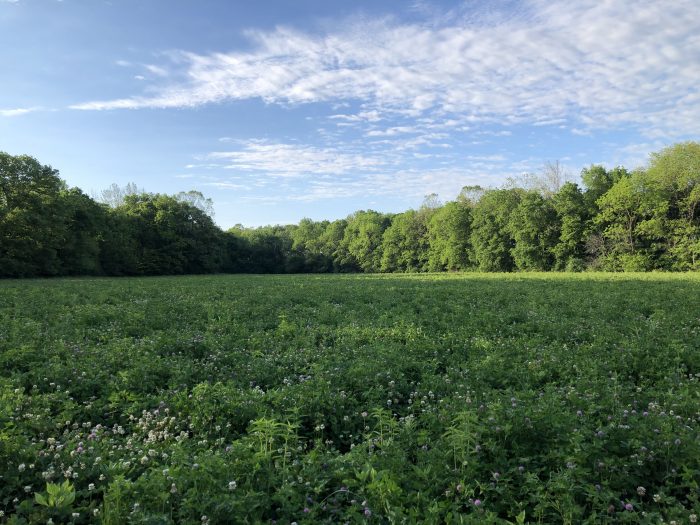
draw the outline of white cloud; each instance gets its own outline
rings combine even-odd
[[[436,193],[444,198],[453,199],[465,185],[481,184],[485,186],[495,185],[505,177],[503,173],[492,172],[470,168],[435,168],[430,170],[401,169],[364,175],[350,180],[313,180],[303,187],[283,194],[267,195],[261,198],[273,198],[279,201],[315,202],[320,200],[359,197],[388,197],[412,200],[419,199],[430,193]],[[248,199],[256,199],[261,197],[251,196]]]
[[[158,76],[164,77],[169,75],[169,74],[168,70],[162,67],[155,65],[149,64],[147,64],[143,66],[146,70],[155,75]]]
[[[214,188],[229,190],[227,189],[240,190],[250,190],[250,185],[245,185],[224,181],[219,181],[217,182],[207,182],[202,184],[206,186],[216,187]]]
[[[415,133],[417,130],[417,128],[412,126],[396,126],[381,130],[369,130],[366,134],[366,136],[371,137],[379,137],[392,136],[400,134]]]
[[[320,148],[315,146],[279,143],[258,140],[242,141],[241,147],[237,150],[212,152],[208,155],[208,159],[222,161],[221,167],[245,173],[262,173],[266,176],[283,177],[326,176],[353,173],[376,169],[386,163],[382,159],[357,153],[345,152],[332,148]]]
[[[329,117],[331,119],[340,119],[352,122],[376,122],[382,120],[382,116],[380,114],[377,110],[371,110],[369,111],[361,111],[356,114],[336,114]]]
[[[408,137],[387,138],[382,140],[375,140],[369,146],[391,147],[396,152],[402,152],[405,150],[412,150],[428,148],[453,148],[452,144],[442,141],[450,136],[445,133],[429,132],[427,133],[422,133]],[[416,128],[415,132],[419,131]],[[396,136],[396,133],[391,134]]]
[[[600,163],[609,167],[624,166],[629,169],[633,169],[646,166],[649,160],[649,154],[654,151],[658,151],[667,146],[668,144],[658,140],[641,143],[634,143],[615,147],[614,152],[609,159],[601,161]]]
[[[11,117],[18,116],[37,111],[38,111],[42,108],[36,107],[30,107],[28,108],[1,109],[0,110],[0,116],[5,117]]]
[[[552,126],[566,123],[568,119],[562,118],[556,118],[552,119],[548,119],[538,120],[534,122],[533,123],[534,126]]]
[[[219,163],[219,178],[202,184],[224,190],[229,189],[243,192],[239,199],[263,202],[310,202],[329,199],[390,196],[394,198],[414,199],[436,192],[448,198],[454,198],[462,187],[469,184],[494,185],[512,172],[505,168],[504,157],[497,155],[474,157],[460,167],[447,166],[426,168],[408,167],[414,157],[413,153],[406,157],[392,148],[363,154],[348,150],[347,146],[323,148],[307,145],[252,140],[239,142],[236,150],[209,153],[205,159]],[[225,168],[236,174],[229,177],[223,175]],[[260,187],[265,189],[264,194],[255,193]]]
[[[467,156],[467,160],[468,159],[472,161],[493,162],[503,161],[507,159],[504,156],[499,154],[493,155],[473,155]]]
[[[184,66],[177,81],[155,94],[79,104],[74,108],[93,109],[190,107],[232,99],[260,98],[269,103],[290,104],[324,101],[362,101],[368,111],[400,111],[407,116],[457,114],[476,122],[484,119],[506,123],[574,122],[577,128],[631,124],[658,133],[697,133],[700,128],[700,109],[697,86],[700,81],[700,17],[691,15],[698,8],[695,0],[664,1],[638,0],[560,2],[529,0],[518,11],[506,13],[489,8],[468,17],[454,13],[437,25],[399,24],[384,20],[358,23],[337,32],[320,35],[279,28],[270,32],[251,32],[253,51],[204,54],[181,52],[178,57]]]

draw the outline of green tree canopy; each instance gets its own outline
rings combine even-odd
[[[553,197],[553,205],[557,215],[560,227],[559,236],[553,250],[555,258],[555,270],[579,271],[584,268],[586,252],[586,243],[588,224],[590,218],[589,209],[586,204],[584,195],[576,183],[566,182]]]
[[[466,200],[460,200],[447,203],[432,214],[427,225],[427,232],[429,245],[428,254],[428,270],[433,271],[448,271],[465,270],[470,266],[469,255],[471,248],[470,236],[472,229],[472,215],[470,201]]]
[[[368,272],[377,272],[381,270],[382,246],[383,233],[390,223],[389,217],[375,211],[370,210],[356,212],[348,218],[343,237],[336,253],[338,258],[339,266],[344,269],[356,269]]]
[[[516,188],[512,189],[490,190],[485,192],[473,209],[471,241],[475,263],[480,271],[512,271],[515,266],[512,253],[515,243],[511,233],[510,222],[511,213],[515,210],[523,195],[523,190]]]
[[[425,219],[431,213],[427,210],[420,212],[411,210],[393,216],[390,224],[383,234],[382,243],[383,252],[381,262],[381,270],[385,272],[403,271],[401,272],[424,271],[426,267],[429,247]]]
[[[58,275],[63,271],[58,252],[65,243],[67,232],[66,217],[68,213],[61,201],[61,191],[66,190],[66,184],[58,177],[58,171],[49,166],[40,164],[37,160],[29,156],[13,156],[0,152],[0,275],[13,277]]]
[[[514,243],[511,253],[517,270],[536,271],[543,271],[550,270],[554,264],[554,249],[559,233],[559,226],[555,209],[551,199],[546,198],[536,191],[529,191],[522,194],[517,205],[510,215],[508,227]]]

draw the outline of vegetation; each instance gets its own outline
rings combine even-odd
[[[211,219],[212,203],[196,191],[171,196],[144,193],[132,184],[122,189],[115,185],[100,194],[101,205],[75,188],[69,190],[54,169],[26,156],[14,157],[0,152],[0,277],[79,275],[147,275],[209,273],[287,273],[366,272],[606,270],[613,271],[675,270],[700,270],[700,142],[679,143],[652,155],[647,168],[631,172],[621,167],[610,170],[595,165],[582,171],[583,188],[571,182],[561,183],[560,166],[551,164],[541,176],[527,176],[518,184],[497,189],[465,188],[457,200],[440,205],[432,195],[420,209],[397,214],[359,211],[342,220],[314,222],[306,218],[296,225],[220,230]]]
[[[0,522],[14,523],[282,523],[694,523],[700,510],[700,415],[698,397],[700,374],[700,279],[697,274],[510,274],[217,276],[21,281],[4,280],[0,289]]]

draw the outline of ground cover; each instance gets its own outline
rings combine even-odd
[[[699,512],[698,489],[700,474],[700,276],[689,274],[445,274],[437,275],[211,276],[0,281],[0,523],[145,523],[428,523],[692,523]]]

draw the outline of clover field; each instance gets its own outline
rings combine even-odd
[[[0,523],[210,524],[221,523],[679,523],[694,523],[700,513],[700,276],[696,274],[446,274],[434,275],[211,276],[0,281]]]

